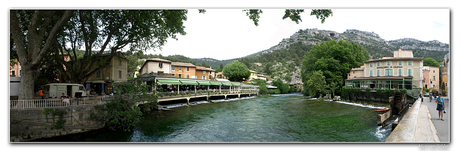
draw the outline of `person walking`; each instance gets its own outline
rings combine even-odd
[[[423,97],[421,92],[419,95],[420,99],[421,97],[421,102],[423,102]]]
[[[430,102],[432,102],[432,93],[430,92],[429,94]]]
[[[443,121],[444,121],[443,118],[444,105],[443,98],[438,95],[438,97],[436,99],[437,106],[436,110],[438,110],[438,117]]]

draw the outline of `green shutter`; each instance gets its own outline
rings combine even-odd
[[[380,71],[382,70],[377,70],[377,76],[380,76],[381,75]]]
[[[399,76],[403,76],[403,72],[402,74],[403,70],[404,69],[398,69],[398,74]]]
[[[370,77],[374,76],[373,75],[373,70],[370,70]]]
[[[412,76],[412,69],[408,69],[408,76]]]

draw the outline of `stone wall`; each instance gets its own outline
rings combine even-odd
[[[78,133],[101,128],[105,125],[104,124],[95,120],[92,120],[89,118],[91,113],[96,113],[94,106],[96,105],[79,105],[81,106],[60,107],[56,107],[60,110],[65,110],[67,113],[63,115],[63,120],[66,121],[61,129],[52,129],[53,122],[53,118],[51,114],[46,117],[44,113],[45,109],[10,109],[10,142],[21,142],[28,141],[36,139],[53,137],[65,135]],[[55,115],[55,121],[58,121],[59,116]]]

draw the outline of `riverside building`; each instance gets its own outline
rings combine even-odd
[[[408,50],[403,50],[402,51],[400,47],[398,51],[394,51],[394,57],[386,57],[379,59],[372,59],[364,62],[364,67],[357,68],[351,69],[350,73],[360,71],[362,71],[363,76],[356,76],[349,74],[348,78],[345,82],[347,87],[354,88],[360,88],[383,89],[404,89],[411,90],[411,95],[416,95],[421,92],[423,77],[423,73],[422,69],[423,65],[423,57],[413,57],[412,51]]]

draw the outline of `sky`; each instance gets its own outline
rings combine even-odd
[[[160,49],[152,50],[148,50],[147,53],[154,54],[160,54],[164,56],[171,55],[181,55],[192,58],[212,58],[220,60],[239,58],[264,50],[276,45],[284,38],[288,38],[300,29],[309,29],[316,28],[320,30],[329,30],[342,33],[348,29],[354,29],[376,33],[382,38],[386,40],[394,40],[404,38],[413,38],[424,41],[438,40],[438,41],[449,44],[450,40],[450,10],[446,8],[442,9],[420,9],[408,8],[402,9],[392,8],[388,9],[378,8],[371,9],[355,8],[344,8],[332,9],[334,15],[326,19],[324,23],[315,16],[310,16],[311,9],[306,9],[301,15],[303,21],[297,24],[288,18],[284,20],[282,18],[285,9],[276,9],[272,8],[262,9],[263,12],[260,17],[259,26],[255,26],[252,20],[249,19],[241,9],[223,8],[221,9],[207,9],[205,14],[198,13],[198,9],[189,9],[187,19],[184,23],[186,35],[179,35],[177,40],[171,39]]]

